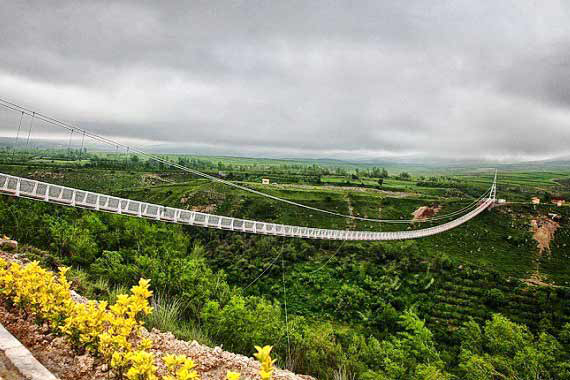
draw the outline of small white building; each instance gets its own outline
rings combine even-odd
[[[269,185],[270,183],[270,179],[266,178],[262,178],[262,184],[265,185]]]
[[[498,204],[504,204],[506,203],[506,199],[498,199]]]
[[[540,204],[540,198],[536,197],[532,197],[531,199],[531,203],[536,205]]]

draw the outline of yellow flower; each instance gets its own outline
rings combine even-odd
[[[240,373],[229,371],[227,373],[227,380],[240,380]]]
[[[178,356],[169,354],[164,356],[163,359],[164,364],[166,365],[168,369],[172,369],[180,364],[178,360]]]
[[[183,355],[165,355],[162,359],[168,370],[170,374],[164,377],[163,380],[196,380],[200,379],[198,373],[193,369],[195,365],[193,361],[189,358]]]
[[[258,360],[261,364],[260,375],[262,380],[268,380],[272,379],[272,374],[274,369],[273,366],[275,360],[272,360],[270,354],[272,347],[270,346],[258,347],[260,346],[255,346],[257,351],[254,355]]]
[[[152,344],[153,344],[152,340],[148,339],[144,338],[146,339],[142,339],[140,343],[140,348],[144,350],[149,350],[152,348]]]
[[[155,357],[150,351],[153,343],[150,339],[140,339],[142,323],[141,317],[152,312],[148,299],[152,296],[149,280],[141,279],[138,284],[132,288],[130,294],[119,295],[115,304],[109,306],[107,302],[90,301],[86,304],[80,304],[73,301],[70,292],[70,285],[66,278],[67,268],[59,268],[58,273],[54,274],[42,268],[35,262],[22,266],[16,263],[8,263],[0,257],[0,296],[9,299],[15,304],[40,320],[47,321],[52,329],[65,335],[74,344],[99,354],[123,379],[134,380],[157,380]],[[167,355],[162,358],[169,372],[161,380],[199,380],[199,375],[194,369],[195,363],[184,355]]]

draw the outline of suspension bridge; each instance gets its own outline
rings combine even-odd
[[[464,224],[495,204],[496,198],[496,186],[497,172],[491,186],[479,199],[461,209],[445,215],[419,220],[419,222],[433,221],[456,217],[451,221],[432,227],[414,230],[387,232],[363,231],[315,228],[243,219],[175,208],[144,202],[48,183],[26,178],[0,173],[0,192],[12,196],[80,208],[180,224],[255,234],[314,239],[339,240],[380,241],[415,239],[442,233]],[[215,177],[147,153],[139,148],[125,145],[115,141],[22,107],[13,103],[0,99],[0,105],[13,111],[21,113],[17,136],[19,136],[23,116],[28,115],[31,119],[27,140],[29,142],[33,119],[37,118],[48,124],[70,131],[70,143],[74,132],[82,136],[82,150],[85,137],[141,155],[196,175],[278,201],[307,209],[332,215],[366,221],[384,223],[411,223],[411,220],[394,220],[366,218],[338,213],[309,206],[271,195],[228,181]]]

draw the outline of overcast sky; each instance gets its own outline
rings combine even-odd
[[[476,0],[368,1],[194,1],[70,2],[0,0],[0,97],[113,137],[182,152],[284,157],[375,158],[412,155],[444,158],[539,159],[570,155],[570,1]],[[14,132],[14,125],[1,109],[3,135]]]

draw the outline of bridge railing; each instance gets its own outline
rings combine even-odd
[[[262,222],[217,215],[175,208],[96,193],[43,182],[0,173],[0,192],[13,196],[45,201],[52,203],[82,208],[169,222],[195,226],[258,234],[304,238],[336,240],[397,240],[412,239],[430,236],[455,228],[473,218],[491,205],[495,201],[491,197],[486,199],[476,208],[470,212],[452,221],[438,226],[417,230],[393,232],[381,232],[323,229]]]

